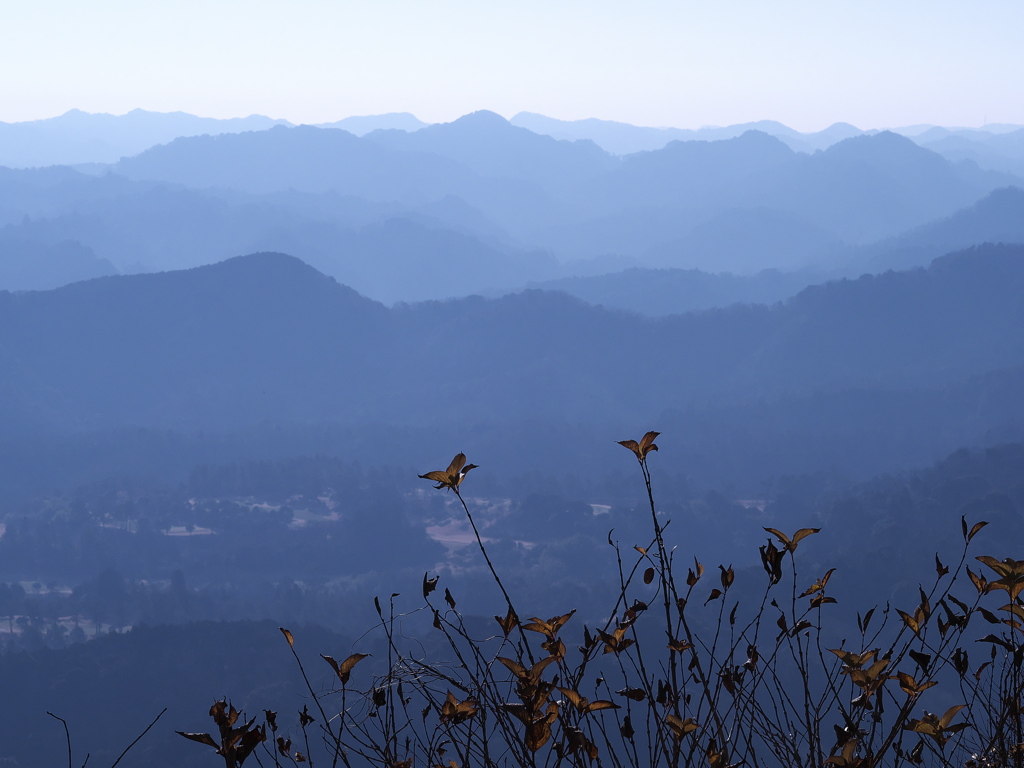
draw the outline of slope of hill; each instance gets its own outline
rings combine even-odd
[[[1012,177],[955,165],[893,133],[853,137],[812,155],[797,154],[777,138],[753,130],[730,140],[674,142],[659,150],[631,155],[619,161],[591,144],[559,141],[517,127],[486,111],[414,132],[381,131],[359,138],[344,132],[304,127],[179,140],[120,162],[115,170],[133,178],[265,193],[290,189],[307,192],[333,191],[373,201],[423,205],[452,196],[462,199],[526,247],[547,249],[565,260],[614,254],[633,257],[643,266],[710,267],[687,257],[729,247],[732,225],[726,221],[712,237],[694,229],[731,216],[766,222],[765,241],[781,223],[819,255],[785,253],[777,244],[756,250],[743,259],[745,272],[817,261],[837,261],[830,245],[840,240],[852,246],[891,236],[971,204],[992,189],[1012,183]]]
[[[108,260],[97,258],[92,250],[74,241],[68,241],[48,245],[0,236],[0,290],[44,290],[60,287],[69,283],[116,274],[117,270]]]
[[[620,272],[584,277],[569,277],[533,283],[529,287],[543,290],[562,291],[592,304],[654,316],[660,316],[725,307],[735,304],[772,304],[789,298],[815,280],[811,275],[770,270],[751,275],[706,272],[698,270],[631,268]]]
[[[917,228],[896,237],[886,239],[856,251],[850,268],[865,271],[881,271],[887,269],[905,269],[926,264],[943,253],[985,242],[1024,243],[1024,190],[1012,186],[995,190],[974,204],[939,220]]]
[[[171,141],[178,137],[205,134],[236,133],[244,131],[263,130],[287,122],[258,115],[229,119],[202,118],[182,112],[160,113],[136,109],[123,115],[93,114],[74,109],[58,117],[15,123],[0,123],[0,166],[23,167],[93,163],[114,163],[122,157],[137,154],[155,145]]]
[[[269,419],[281,422],[333,421],[441,425],[453,415],[445,403],[457,403],[460,420],[574,419],[593,423],[650,418],[660,411],[837,388],[902,389],[946,386],[989,371],[1024,364],[1024,323],[1020,323],[1024,267],[1023,248],[990,246],[941,258],[928,268],[812,287],[777,308],[743,307],[651,320],[589,306],[561,294],[530,291],[496,300],[476,298],[385,309],[288,256],[264,254],[182,272],[99,279],[48,292],[0,296],[0,329],[4,343],[4,416],[97,427],[137,424],[193,429],[233,427]]]
[[[254,712],[265,706],[281,707],[281,727],[290,728],[296,715],[290,708],[302,695],[291,658],[281,651],[282,635],[272,622],[204,622],[191,625],[140,627],[124,635],[112,634],[59,651],[43,650],[0,657],[0,669],[11,693],[0,704],[0,763],[14,765],[57,765],[68,758],[61,724],[45,714],[54,709],[69,723],[76,760],[88,753],[92,761],[111,765],[165,705],[168,710],[157,726],[125,757],[124,766],[208,766],[213,752],[177,736],[175,730],[207,730],[212,724],[207,714],[212,702],[228,695],[236,706]],[[319,628],[294,629],[312,650],[348,648],[351,640]],[[322,663],[315,655],[306,664]]]
[[[449,158],[466,166],[483,176],[529,180],[553,191],[564,191],[616,167],[619,162],[590,141],[560,141],[511,124],[499,115],[488,111],[480,111],[462,117],[450,123],[430,125],[413,133],[398,130],[374,131],[366,136],[372,141],[395,150],[427,152]]]
[[[352,116],[333,122],[320,124],[316,127],[342,129],[359,137],[376,130],[389,130],[416,131],[428,125],[417,118],[412,114],[407,112],[389,113],[376,115]]]
[[[376,200],[432,199],[440,195],[458,192],[473,176],[460,165],[435,155],[411,152],[396,153],[344,131],[301,126],[290,128],[279,126],[266,131],[226,135],[182,138],[120,161],[115,167],[116,172],[129,178],[167,181],[193,187],[218,187],[261,193],[293,189],[309,192],[337,191]]]
[[[538,133],[565,140],[590,140],[613,154],[623,155],[660,149],[672,141],[716,141],[734,138],[749,130],[761,131],[777,137],[796,151],[807,152],[826,148],[836,142],[863,133],[860,129],[845,123],[837,123],[821,131],[812,133],[800,133],[776,121],[766,120],[723,127],[706,127],[698,129],[663,128],[636,126],[626,123],[592,118],[568,121],[560,120],[529,112],[520,112],[510,119],[512,123]]]

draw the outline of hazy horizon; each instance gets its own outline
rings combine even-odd
[[[547,118],[563,122],[602,121],[658,130],[675,130],[696,131],[723,128],[750,123],[769,122],[779,123],[802,134],[813,134],[837,125],[852,125],[863,132],[889,131],[913,133],[917,129],[939,127],[951,130],[983,130],[1024,125],[1024,117],[1020,124],[990,121],[973,125],[938,124],[921,122],[898,125],[861,125],[842,120],[827,121],[819,127],[801,129],[768,115],[734,123],[714,123],[686,125],[650,125],[630,122],[623,119],[593,115],[582,117],[566,117],[524,109],[508,113],[482,107],[441,120],[435,121],[421,120],[426,125],[452,122],[468,114],[480,111],[491,111],[510,121],[522,114],[540,115]],[[58,113],[18,120],[0,120],[0,124],[10,125],[53,120],[70,114],[79,113],[91,116],[121,118],[137,112],[165,115],[185,115],[206,120],[244,120],[252,118],[264,118],[274,121],[282,121],[295,125],[314,125],[323,126],[348,120],[386,117],[392,115],[408,115],[420,119],[419,115],[410,110],[398,109],[389,112],[339,115],[314,123],[304,123],[289,116],[254,112],[221,116],[194,113],[184,109],[154,110],[136,106],[119,112],[90,111],[74,105]]]
[[[688,127],[735,124],[770,118],[807,133],[841,121],[864,127],[924,124],[974,126],[989,123],[1024,123],[1024,106],[1015,89],[1024,70],[1015,33],[1024,23],[1024,6],[1000,0],[971,4],[908,2],[895,7],[874,2],[851,5],[799,1],[768,6],[744,0],[725,6],[694,7],[654,0],[625,8],[612,4],[475,4],[454,0],[423,6],[412,2],[339,4],[263,2],[142,6],[109,0],[86,7],[60,0],[8,9],[0,63],[9,76],[0,81],[0,121],[17,122],[62,114],[70,109],[120,114],[136,107],[154,111],[180,111],[219,118],[260,113],[312,125],[345,116],[409,111],[428,122],[445,122],[482,107],[508,116],[526,110],[569,120],[595,117],[638,125]]]

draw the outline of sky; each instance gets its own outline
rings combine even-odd
[[[91,0],[3,0],[0,31],[0,122],[49,118],[71,109],[122,114],[135,108],[226,118],[258,113],[299,123],[330,122],[347,116],[407,111],[428,122],[443,122],[482,108],[510,117],[524,110],[562,119],[599,118],[648,125],[689,128],[773,119],[807,132],[841,121],[866,129],[925,124],[978,127],[984,123],[1024,123],[1024,3],[1019,0],[849,0],[637,0],[613,2],[602,0],[288,0]]]

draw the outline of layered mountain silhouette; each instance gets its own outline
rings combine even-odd
[[[865,132],[847,123],[837,123],[819,132],[801,133],[775,121],[765,120],[722,127],[707,127],[696,129],[662,128],[637,126],[626,123],[592,118],[568,121],[560,120],[529,112],[520,112],[510,119],[512,123],[538,133],[569,140],[589,139],[609,152],[620,155],[660,149],[672,141],[715,141],[734,138],[749,130],[761,131],[779,138],[794,150],[808,152],[826,148],[839,141]]]
[[[122,272],[180,269],[256,251],[282,251],[294,254],[363,293],[388,303],[505,292],[532,282],[607,272],[627,266],[752,275],[768,270],[805,273],[804,284],[838,274],[924,263],[946,251],[986,241],[1008,241],[1013,230],[985,224],[965,238],[948,225],[918,257],[887,260],[889,251],[908,248],[923,228],[968,208],[992,191],[1015,183],[1014,177],[945,159],[894,133],[858,135],[811,154],[796,152],[778,138],[755,130],[720,141],[673,141],[661,149],[618,158],[588,141],[564,141],[537,134],[486,111],[415,131],[375,130],[359,138],[347,131],[306,126],[180,138],[88,175],[61,168],[0,172],[0,239],[28,243],[36,253],[73,241]],[[51,261],[51,287],[85,276]],[[24,287],[8,280],[0,288]]]
[[[618,166],[618,162],[591,141],[562,141],[516,126],[493,112],[477,111],[450,123],[432,125],[412,133],[400,130],[374,131],[366,137],[376,143],[396,150],[427,152],[449,158],[466,166],[482,176],[533,181],[551,192],[574,190],[576,186]]]
[[[317,420],[441,424],[453,417],[447,403],[458,402],[459,419],[575,418],[596,424],[607,418],[649,418],[665,409],[690,409],[701,402],[725,405],[753,397],[806,394],[835,388],[906,389],[944,387],[990,371],[1024,365],[1024,327],[1020,322],[1024,251],[1021,247],[989,246],[940,258],[928,268],[812,287],[776,308],[744,307],[652,320],[590,306],[561,294],[531,291],[495,300],[476,298],[386,309],[289,256],[260,254],[181,272],[96,279],[48,292],[0,295],[5,420],[30,419],[98,427],[138,424],[191,428],[223,428],[269,419],[286,422]]]
[[[92,250],[75,241],[66,241],[48,245],[37,242],[0,237],[0,284],[9,290],[43,290],[59,287],[68,283],[118,273],[113,265],[105,259],[98,258]]]
[[[74,109],[57,117],[17,123],[0,123],[0,166],[25,167],[91,163],[112,163],[125,156],[137,154],[155,145],[166,143],[183,136],[262,130],[288,122],[257,115],[241,118],[224,119],[204,118],[181,112],[161,113],[137,109],[123,115],[93,114]]]

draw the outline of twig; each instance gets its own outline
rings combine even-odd
[[[67,722],[62,718],[47,710],[47,714],[62,723],[65,731],[66,737],[68,756],[68,768],[72,768],[72,752],[70,736]]]
[[[143,738],[162,716],[167,710],[166,706],[137,738],[128,745],[111,766],[111,768],[114,768],[135,744]]]

